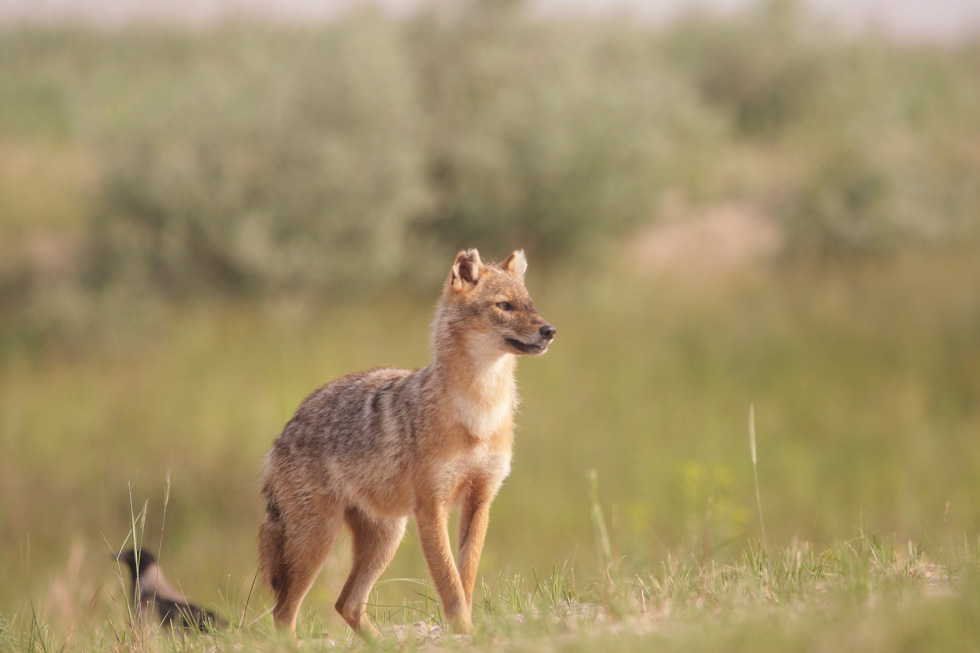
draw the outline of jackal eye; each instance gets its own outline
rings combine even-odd
[[[496,303],[498,304],[495,305],[502,310],[506,311],[510,311],[513,310],[513,306],[508,302],[504,301]]]

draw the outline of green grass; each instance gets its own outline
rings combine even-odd
[[[430,588],[423,580],[412,583],[418,588],[398,606],[372,602],[368,609],[386,639],[366,645],[368,650],[411,650],[436,647],[447,650],[628,650],[817,650],[828,648],[841,651],[964,650],[975,643],[980,605],[976,582],[980,559],[976,540],[928,555],[913,543],[861,533],[850,539],[820,547],[801,540],[781,548],[749,547],[736,559],[726,564],[670,557],[656,567],[627,571],[625,560],[614,561],[586,580],[576,580],[567,567],[556,565],[547,574],[503,576],[484,586],[474,608],[475,637],[447,636]],[[132,628],[126,610],[118,605],[114,614],[75,621],[67,632],[40,619],[36,606],[0,619],[0,644],[6,650],[102,650],[193,651],[231,648],[249,650],[348,650],[355,636],[345,627],[327,628],[321,614],[311,607],[298,624],[298,644],[276,635],[269,616],[249,593],[229,596],[218,610],[234,625],[223,631],[174,637],[156,627]],[[122,593],[122,582],[115,576],[104,583],[107,594]]]
[[[476,602],[513,615],[516,606],[570,591],[582,603],[639,615],[634,603],[672,606],[650,632],[586,627],[575,618],[570,649],[593,637],[614,647],[666,637],[664,647],[695,644],[721,648],[774,623],[787,646],[807,647],[824,636],[815,626],[793,631],[796,609],[824,624],[850,623],[856,628],[938,629],[943,611],[929,607],[949,602],[954,620],[971,609],[970,572],[979,518],[978,388],[980,303],[972,284],[980,257],[964,254],[819,268],[767,268],[722,281],[645,278],[615,268],[532,270],[528,280],[540,311],[560,329],[555,347],[544,358],[521,361],[518,372],[522,395],[513,472],[494,505],[481,573],[488,590]],[[72,632],[109,641],[125,625],[124,593],[110,556],[131,533],[131,515],[147,505],[145,540],[188,595],[238,618],[249,596],[245,638],[265,638],[268,591],[254,584],[256,531],[262,516],[256,481],[263,454],[300,400],[313,388],[341,373],[382,364],[425,365],[431,304],[402,294],[383,294],[357,303],[238,303],[154,304],[152,321],[118,324],[82,341],[5,349],[0,378],[2,518],[0,611],[22,645],[37,621],[55,644]],[[439,617],[414,533],[411,529],[375,599],[395,624]],[[314,612],[313,631],[343,632],[331,606],[348,570],[348,544],[344,540],[330,558],[304,607]],[[884,610],[870,606],[896,575],[920,576],[922,564],[955,578],[953,595],[932,600],[929,583],[909,582],[909,597]],[[747,422],[754,403],[760,496],[768,540],[762,548]],[[526,645],[523,625],[491,619],[480,628],[512,632],[514,647]],[[530,632],[560,641],[564,626],[543,621]],[[769,593],[765,575],[784,575]],[[922,621],[908,621],[907,611],[922,608]],[[598,483],[590,497],[590,471]],[[556,564],[560,580],[547,580]]]

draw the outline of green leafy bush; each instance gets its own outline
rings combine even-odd
[[[180,292],[202,285],[233,289],[321,287],[373,275],[390,278],[406,266],[404,240],[426,208],[427,193],[422,173],[420,120],[405,45],[394,22],[368,16],[296,39],[247,31],[222,34],[217,57],[196,57],[174,94],[150,100],[128,129],[108,135],[103,145],[107,174],[106,192],[97,230],[104,276],[126,266],[140,270],[152,282]]]
[[[492,257],[523,246],[536,262],[615,258],[623,241],[669,214],[671,204],[691,207],[680,221],[735,202],[768,221],[784,236],[787,254],[859,256],[975,242],[980,234],[980,51],[974,43],[936,45],[887,42],[870,36],[848,38],[791,0],[776,1],[727,17],[695,16],[664,27],[614,18],[553,20],[531,15],[520,3],[478,3],[456,11],[394,18],[368,9],[313,28],[241,24],[198,31],[138,27],[111,33],[75,29],[14,31],[0,34],[0,139],[74,150],[72,161],[92,162],[95,202],[71,197],[70,184],[13,189],[24,197],[52,192],[66,195],[57,206],[78,206],[86,224],[68,233],[82,263],[81,291],[108,287],[167,294],[348,290],[432,281],[441,276],[447,254],[475,245]],[[0,285],[27,298],[44,291],[36,276],[9,263],[0,270]],[[28,219],[13,215],[0,237],[21,229]],[[0,212],[35,204],[0,197]],[[17,165],[15,150],[0,150],[0,167]]]

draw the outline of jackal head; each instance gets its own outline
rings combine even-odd
[[[487,350],[516,354],[539,355],[545,352],[554,339],[557,330],[534,309],[532,300],[524,284],[524,275],[527,268],[527,261],[523,251],[515,250],[500,264],[483,264],[476,248],[459,252],[447,278],[443,295],[445,315],[451,319],[453,329],[472,343]]]

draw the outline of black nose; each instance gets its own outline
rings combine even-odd
[[[556,328],[550,325],[545,325],[540,328],[540,335],[544,338],[549,340],[554,338],[556,332]]]

